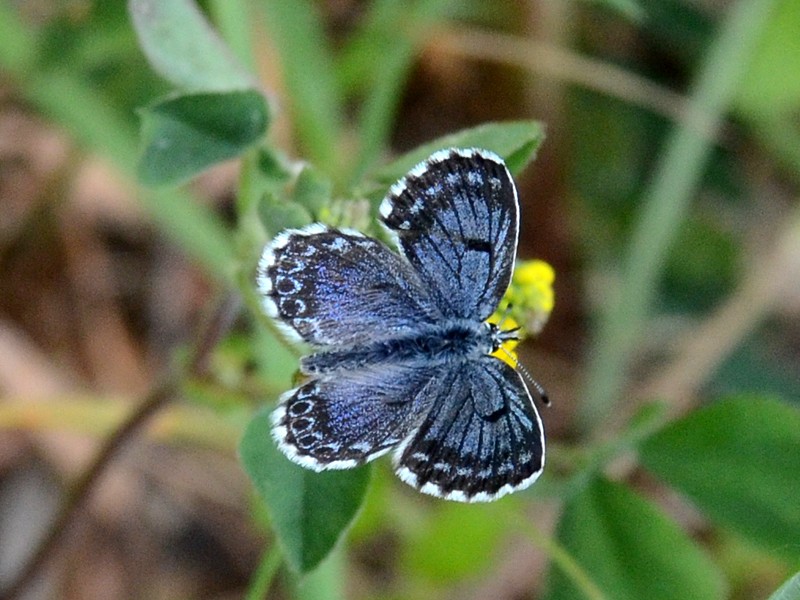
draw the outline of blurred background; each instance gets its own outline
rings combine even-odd
[[[543,491],[521,494],[521,507],[545,538],[553,534],[561,508],[557,483],[584,444],[614,439],[645,401],[660,399],[675,418],[726,394],[761,394],[797,405],[800,393],[800,1],[700,0],[475,0],[417,3],[323,0],[297,3],[318,15],[325,38],[305,42],[326,45],[356,68],[340,76],[341,87],[361,92],[357,64],[373,64],[375,80],[383,73],[378,49],[411,42],[402,68],[386,64],[394,109],[376,164],[445,134],[490,121],[531,118],[543,122],[547,136],[534,163],[517,177],[522,207],[520,257],[544,259],[556,268],[555,308],[545,330],[520,348],[522,362],[547,389],[554,406],[540,407],[553,453]],[[137,183],[139,109],[172,89],[147,65],[123,0],[0,0],[0,590],[14,581],[82,483],[92,490],[76,505],[21,598],[240,598],[250,586],[265,547],[274,543],[265,513],[237,459],[237,445],[250,416],[286,388],[286,379],[270,379],[251,357],[252,319],[220,277],[212,240],[193,219],[223,231],[234,229],[240,163],[235,159],[213,167],[183,187],[154,190]],[[549,552],[483,507],[462,507],[423,497],[395,480],[386,460],[378,463],[362,514],[332,560],[337,585],[296,589],[280,575],[270,588],[270,597],[425,598],[541,598],[547,593]],[[622,457],[605,470],[662,507],[711,557],[726,579],[724,598],[766,598],[798,566],[713,525],[686,500]],[[288,77],[285,38],[270,19],[273,1],[233,2],[251,15],[233,50],[250,54],[251,68],[275,109],[269,142],[292,158],[308,158]],[[159,397],[166,379],[185,368],[198,330],[221,313],[234,320],[199,377],[187,377],[168,401]],[[90,469],[112,435],[144,402],[160,400],[95,474]],[[348,42],[382,11],[387,25],[360,50]],[[234,30],[222,1],[199,3],[224,34]],[[337,152],[348,153],[348,126],[360,105],[347,105]],[[419,28],[409,29],[402,16],[413,4]]]

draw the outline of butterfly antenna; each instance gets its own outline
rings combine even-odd
[[[542,403],[547,406],[551,406],[551,402],[547,393],[543,386],[537,381],[517,358],[508,351],[505,347],[501,345],[500,348],[507,357],[516,365],[516,369],[522,374],[523,378],[533,386],[537,393]]]
[[[512,309],[513,306],[510,302],[504,309],[500,320],[497,326],[498,330],[503,330],[503,325],[507,319]],[[518,327],[510,331],[515,331],[519,329]]]

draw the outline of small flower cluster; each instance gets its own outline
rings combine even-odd
[[[511,283],[496,312],[489,320],[505,329],[520,328],[519,335],[521,339],[530,335],[536,335],[543,329],[554,307],[555,300],[553,286],[556,271],[549,264],[541,260],[534,259],[517,262]],[[493,354],[513,366],[512,359],[516,363],[516,354],[514,350],[519,341],[510,341]]]

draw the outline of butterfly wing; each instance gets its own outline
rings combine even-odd
[[[477,324],[493,312],[510,282],[518,235],[518,204],[514,184],[501,158],[483,150],[451,150],[436,153],[391,188],[380,209],[384,225],[397,236],[401,257],[376,240],[351,231],[330,230],[320,225],[282,233],[263,252],[257,279],[267,313],[295,337],[317,346],[334,346],[341,357],[363,344],[445,330],[459,318]],[[423,355],[394,360],[388,355],[378,364],[350,369],[317,370],[323,374],[284,395],[273,414],[273,433],[282,451],[297,463],[316,470],[348,468],[367,462],[395,448],[394,461],[399,478],[425,493],[463,502],[488,501],[532,484],[541,472],[545,461],[542,423],[523,380],[509,365],[488,355],[468,360],[427,361]]]
[[[342,345],[347,346],[376,340],[389,335],[397,336],[416,332],[421,325],[436,322],[441,316],[419,278],[404,259],[376,240],[354,231],[329,229],[321,225],[313,225],[301,230],[286,230],[264,249],[258,268],[257,282],[265,310],[284,330],[288,336],[318,346]]]
[[[491,152],[475,149],[465,150],[451,149],[435,153],[392,187],[380,207],[381,220],[397,238],[402,252],[428,287],[438,307],[448,317],[484,320],[494,312],[510,281],[518,238],[518,203],[515,185],[502,160]]]
[[[357,371],[340,371],[320,377],[286,393],[272,415],[274,436],[280,449],[293,461],[303,466],[319,471],[327,469],[346,469],[365,463],[389,451],[407,436],[421,415],[429,410],[431,402],[436,396],[438,368],[413,368],[395,365],[383,365],[379,368],[364,369]]]
[[[450,367],[427,392],[437,395],[427,401],[428,412],[409,435],[398,447],[394,455],[394,462],[398,477],[422,492],[447,499],[465,502],[489,501],[531,485],[542,472],[544,461],[544,441],[542,424],[529,392],[519,374],[504,362],[489,356]]]

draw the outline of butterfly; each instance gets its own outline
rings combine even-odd
[[[488,150],[452,148],[436,152],[392,186],[379,208],[379,218],[397,246],[396,252],[382,242],[357,231],[316,224],[281,232],[265,247],[257,269],[257,283],[265,311],[290,338],[308,344],[314,351],[300,360],[300,369],[308,381],[282,395],[272,415],[273,435],[281,451],[296,464],[318,471],[356,467],[391,451],[396,475],[421,492],[457,502],[486,502],[527,487],[537,479],[544,467],[544,431],[530,392],[518,370],[491,354],[516,335],[486,321],[495,311],[511,280],[518,240],[519,206],[515,185],[502,159]]]

